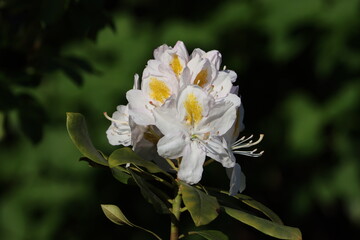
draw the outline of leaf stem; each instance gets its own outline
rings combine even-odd
[[[170,240],[178,240],[179,238],[179,224],[181,212],[181,207],[182,197],[181,192],[179,187],[177,193],[177,194],[173,201],[172,210],[173,215],[171,219],[171,227]]]
[[[147,229],[134,224],[132,225],[137,228],[147,232],[154,236],[156,239],[161,240],[162,240],[158,235],[151,231]]]

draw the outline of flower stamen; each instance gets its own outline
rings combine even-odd
[[[122,121],[112,118],[108,116],[107,112],[102,113],[104,114],[105,118],[106,118],[111,121],[119,124],[128,125],[128,122]]]

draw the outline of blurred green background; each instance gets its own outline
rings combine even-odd
[[[90,133],[96,146],[108,154],[116,148],[107,143],[105,132],[109,125],[102,112],[112,113],[118,104],[126,104],[125,92],[132,87],[134,73],[141,74],[154,49],[164,43],[173,46],[178,39],[184,41],[190,53],[196,47],[208,50],[217,49],[223,54],[223,65],[237,72],[241,95],[245,110],[245,135],[264,133],[265,138],[259,147],[265,151],[263,157],[255,159],[244,157],[238,158],[247,177],[247,188],[244,193],[253,197],[273,209],[287,225],[299,227],[305,239],[356,239],[360,234],[360,126],[360,0],[252,0],[232,1],[116,0],[22,0],[0,0],[0,213],[0,239],[8,240],[87,239],[151,239],[147,234],[113,224],[104,217],[100,208],[101,203],[117,204],[133,222],[156,231],[166,239],[169,232],[169,219],[154,212],[151,206],[143,200],[137,188],[122,185],[113,178],[108,170],[89,168],[85,162],[78,162],[80,154],[71,142],[66,132],[65,112],[82,112],[86,117]],[[232,239],[272,239],[221,215],[209,226],[223,231]],[[214,163],[206,169],[203,184],[228,188],[228,180],[222,167]],[[190,216],[184,215],[185,228],[191,229]]]

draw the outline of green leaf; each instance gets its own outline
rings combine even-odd
[[[140,167],[144,167],[146,169],[151,173],[160,173],[160,172],[165,174],[168,175],[168,174],[151,161],[145,160],[143,159],[134,152],[131,148],[125,147],[124,148],[118,149],[113,152],[109,157],[109,164],[110,168],[111,168],[122,165],[129,164],[127,163],[133,164]]]
[[[118,225],[124,225],[124,224],[128,225],[132,227],[134,226],[125,216],[120,209],[120,208],[114,205],[110,205],[102,204],[101,207],[104,213],[109,220]]]
[[[125,168],[118,166],[117,167],[111,168],[112,173],[115,178],[119,181],[124,184],[128,184],[130,179],[132,178],[131,176]]]
[[[233,208],[224,207],[225,212],[230,216],[266,234],[279,239],[297,240],[301,240],[302,238],[300,230],[297,228],[286,226],[261,218]]]
[[[97,163],[108,167],[108,163],[101,153],[95,149],[89,136],[86,124],[85,119],[82,114],[78,113],[67,113],[67,129],[71,139],[80,152],[86,157]]]
[[[151,234],[156,238],[159,240],[162,240],[158,235],[153,232],[149,230],[134,224],[129,221],[125,216],[120,209],[120,208],[115,205],[112,205],[102,204],[101,207],[106,217],[114,223],[118,225],[125,225],[125,224],[131,227],[134,227],[147,232]]]
[[[283,225],[283,223],[279,216],[270,209],[261,203],[255,200],[248,196],[241,194],[239,194],[233,197],[240,199],[243,203],[244,203],[251,207],[260,211],[264,214],[270,219],[274,222]]]
[[[80,156],[79,161],[83,162],[87,162],[90,167],[103,168],[107,168],[107,167],[101,164],[99,164],[86,157],[81,157]]]
[[[189,211],[192,218],[196,226],[206,225],[215,219],[219,215],[218,211],[220,208],[216,198],[211,196],[200,190],[183,182],[180,181],[180,188],[182,195],[183,201],[185,205]]]
[[[201,236],[208,240],[228,240],[229,238],[223,233],[219,231],[213,230],[205,230],[201,231],[195,231],[189,232],[189,235],[196,234]]]
[[[130,169],[128,170],[134,180],[139,187],[141,191],[141,193],[146,200],[153,205],[156,211],[160,213],[170,214],[171,213],[167,205],[150,189],[150,184],[146,182],[143,178]],[[158,191],[160,191],[159,188]]]
[[[240,194],[238,194],[234,196],[230,196],[228,192],[226,191],[211,188],[207,188],[207,189],[211,195],[216,197],[222,206],[228,206],[226,207],[236,208],[241,207],[238,200],[250,207],[257,210],[261,212],[271,220],[276,223],[283,224],[282,220],[279,217],[279,216],[266,206],[246,195]]]

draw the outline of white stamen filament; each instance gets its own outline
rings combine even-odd
[[[258,153],[256,153],[257,149],[255,149],[251,151],[233,151],[233,153],[247,156],[254,157],[258,157],[263,156],[261,155],[265,152],[263,151],[262,151]]]
[[[238,154],[253,157],[259,157],[265,152],[263,151],[256,153],[257,149],[246,151],[233,151],[235,150],[243,148],[247,148],[255,145],[261,142],[264,136],[263,134],[260,134],[259,138],[257,141],[253,142],[253,140],[251,140],[253,137],[253,135],[247,138],[243,137],[238,140],[232,145],[231,149],[232,149],[234,154]]]
[[[122,121],[112,118],[108,116],[107,112],[104,112],[104,114],[105,118],[106,118],[111,121],[119,124],[128,125],[128,122]]]
[[[245,139],[245,137],[243,137],[236,141],[232,146],[232,150],[234,150],[242,148],[247,148],[255,145],[261,142],[264,136],[264,134],[260,134],[259,138],[258,140],[254,142],[251,140],[253,137],[253,135]]]

